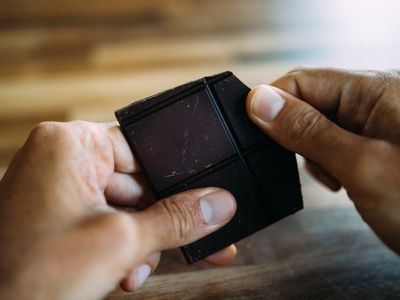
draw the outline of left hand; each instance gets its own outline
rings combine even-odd
[[[228,222],[235,212],[235,200],[229,192],[215,188],[198,189],[171,196],[152,205],[155,200],[122,133],[116,123],[92,123],[77,121],[66,123],[42,123],[33,130],[25,144],[13,160],[0,184],[0,299],[99,299],[108,293],[121,279],[121,287],[127,291],[131,291],[139,287],[158,264],[161,250],[177,247],[194,241],[218,229]],[[236,250],[233,245],[205,259],[212,264],[228,264],[234,259]],[[144,209],[136,212],[119,210],[114,206]],[[203,215],[202,203],[208,206],[208,216]]]

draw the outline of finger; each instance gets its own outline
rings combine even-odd
[[[236,246],[233,244],[213,254],[204,259],[206,262],[213,265],[222,266],[231,264],[235,259],[236,258],[237,250]]]
[[[156,252],[156,253],[149,255],[146,259],[144,263],[132,270],[128,272],[128,273],[120,282],[120,286],[124,291],[128,292],[132,292],[136,290],[143,285],[150,275],[154,272],[158,265],[160,260],[161,254],[160,252]]]
[[[106,123],[98,123],[105,131],[106,129],[107,136],[112,145],[113,151],[115,170],[116,172],[127,173],[131,173],[138,172],[140,169],[138,162],[136,161],[128,144],[117,122],[108,122]]]
[[[342,180],[346,180],[349,176],[348,168],[359,166],[359,159],[364,157],[363,153],[367,150],[370,139],[356,135],[341,128],[329,120],[318,111],[308,104],[285,92],[270,86],[262,85],[254,89],[249,93],[246,105],[249,116],[253,122],[257,125],[267,134],[287,149],[298,153],[322,166],[343,184]]]
[[[361,71],[327,68],[301,68],[292,71],[272,83],[272,85],[291,94],[296,97],[301,99],[323,113],[329,115],[334,114],[335,118],[342,127],[356,133],[361,133],[376,103],[382,95],[385,85],[382,80],[385,73],[381,73],[372,71]]]
[[[326,171],[323,167],[316,163],[310,160],[306,159],[305,164],[305,169],[312,175],[321,183],[333,191],[337,191],[341,189],[341,185],[336,178],[335,178]]]
[[[225,225],[234,215],[236,208],[236,203],[232,194],[224,190],[216,188],[202,188],[188,191],[169,197],[158,202],[152,206],[140,212],[135,213],[134,217],[144,236],[142,247],[149,253],[182,246],[188,244],[205,236]]]
[[[271,85],[272,85],[290,94],[307,102],[321,112],[325,112],[336,111],[340,104],[341,96],[341,91],[344,89],[356,79],[358,73],[344,70],[329,68],[325,69],[317,68],[300,68],[291,71],[274,81]]]
[[[149,187],[148,183],[144,176],[140,173],[130,174],[114,172],[111,176],[108,185],[105,190],[105,194],[107,201],[111,204],[117,205],[134,207],[142,209],[149,206],[155,202],[155,198],[153,193]]]

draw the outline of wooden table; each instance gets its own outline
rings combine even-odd
[[[99,121],[114,119],[112,111],[130,102],[193,79],[230,69],[251,86],[269,81],[298,65],[311,64],[360,68],[392,68],[400,65],[399,4],[395,1],[338,0],[334,1],[299,0],[152,0],[84,0],[35,0],[3,0],[0,4],[0,177],[15,152],[22,144],[32,126],[39,121],[81,119]],[[138,292],[132,295],[116,291],[106,299],[385,299],[400,299],[400,260],[380,242],[362,221],[344,192],[333,194],[322,189],[301,170],[305,207],[303,211],[238,243],[239,252],[237,262],[229,268],[211,268],[203,263],[187,266],[178,250],[166,252],[156,273]]]

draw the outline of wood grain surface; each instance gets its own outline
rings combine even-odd
[[[193,79],[229,69],[250,86],[270,81],[298,65],[315,65],[360,68],[391,68],[400,66],[399,4],[394,0],[377,1],[343,0],[331,1],[299,0],[152,0],[88,0],[84,1],[72,0],[2,0],[0,4],[0,177],[34,125],[43,120],[66,121],[76,119],[99,121],[112,120],[114,110],[131,102]],[[317,185],[302,169],[300,164],[305,207],[303,211],[240,242],[237,262],[229,268],[213,268],[203,263],[187,266],[178,250],[166,251],[157,271],[141,289],[132,295],[117,290],[108,296],[107,300],[118,299],[400,299],[400,259],[382,244],[360,218],[344,192],[333,194]]]

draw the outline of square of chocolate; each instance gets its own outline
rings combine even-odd
[[[219,230],[193,243],[182,247],[186,259],[190,264],[200,260],[303,208],[300,184],[295,155],[274,142],[251,122],[246,113],[245,106],[246,97],[250,89],[229,71],[220,74],[203,78],[163,92],[131,104],[117,111],[116,116],[123,132],[135,156],[139,161],[158,199],[193,188],[214,186],[229,190],[235,196],[237,203],[237,211],[232,220]]]

